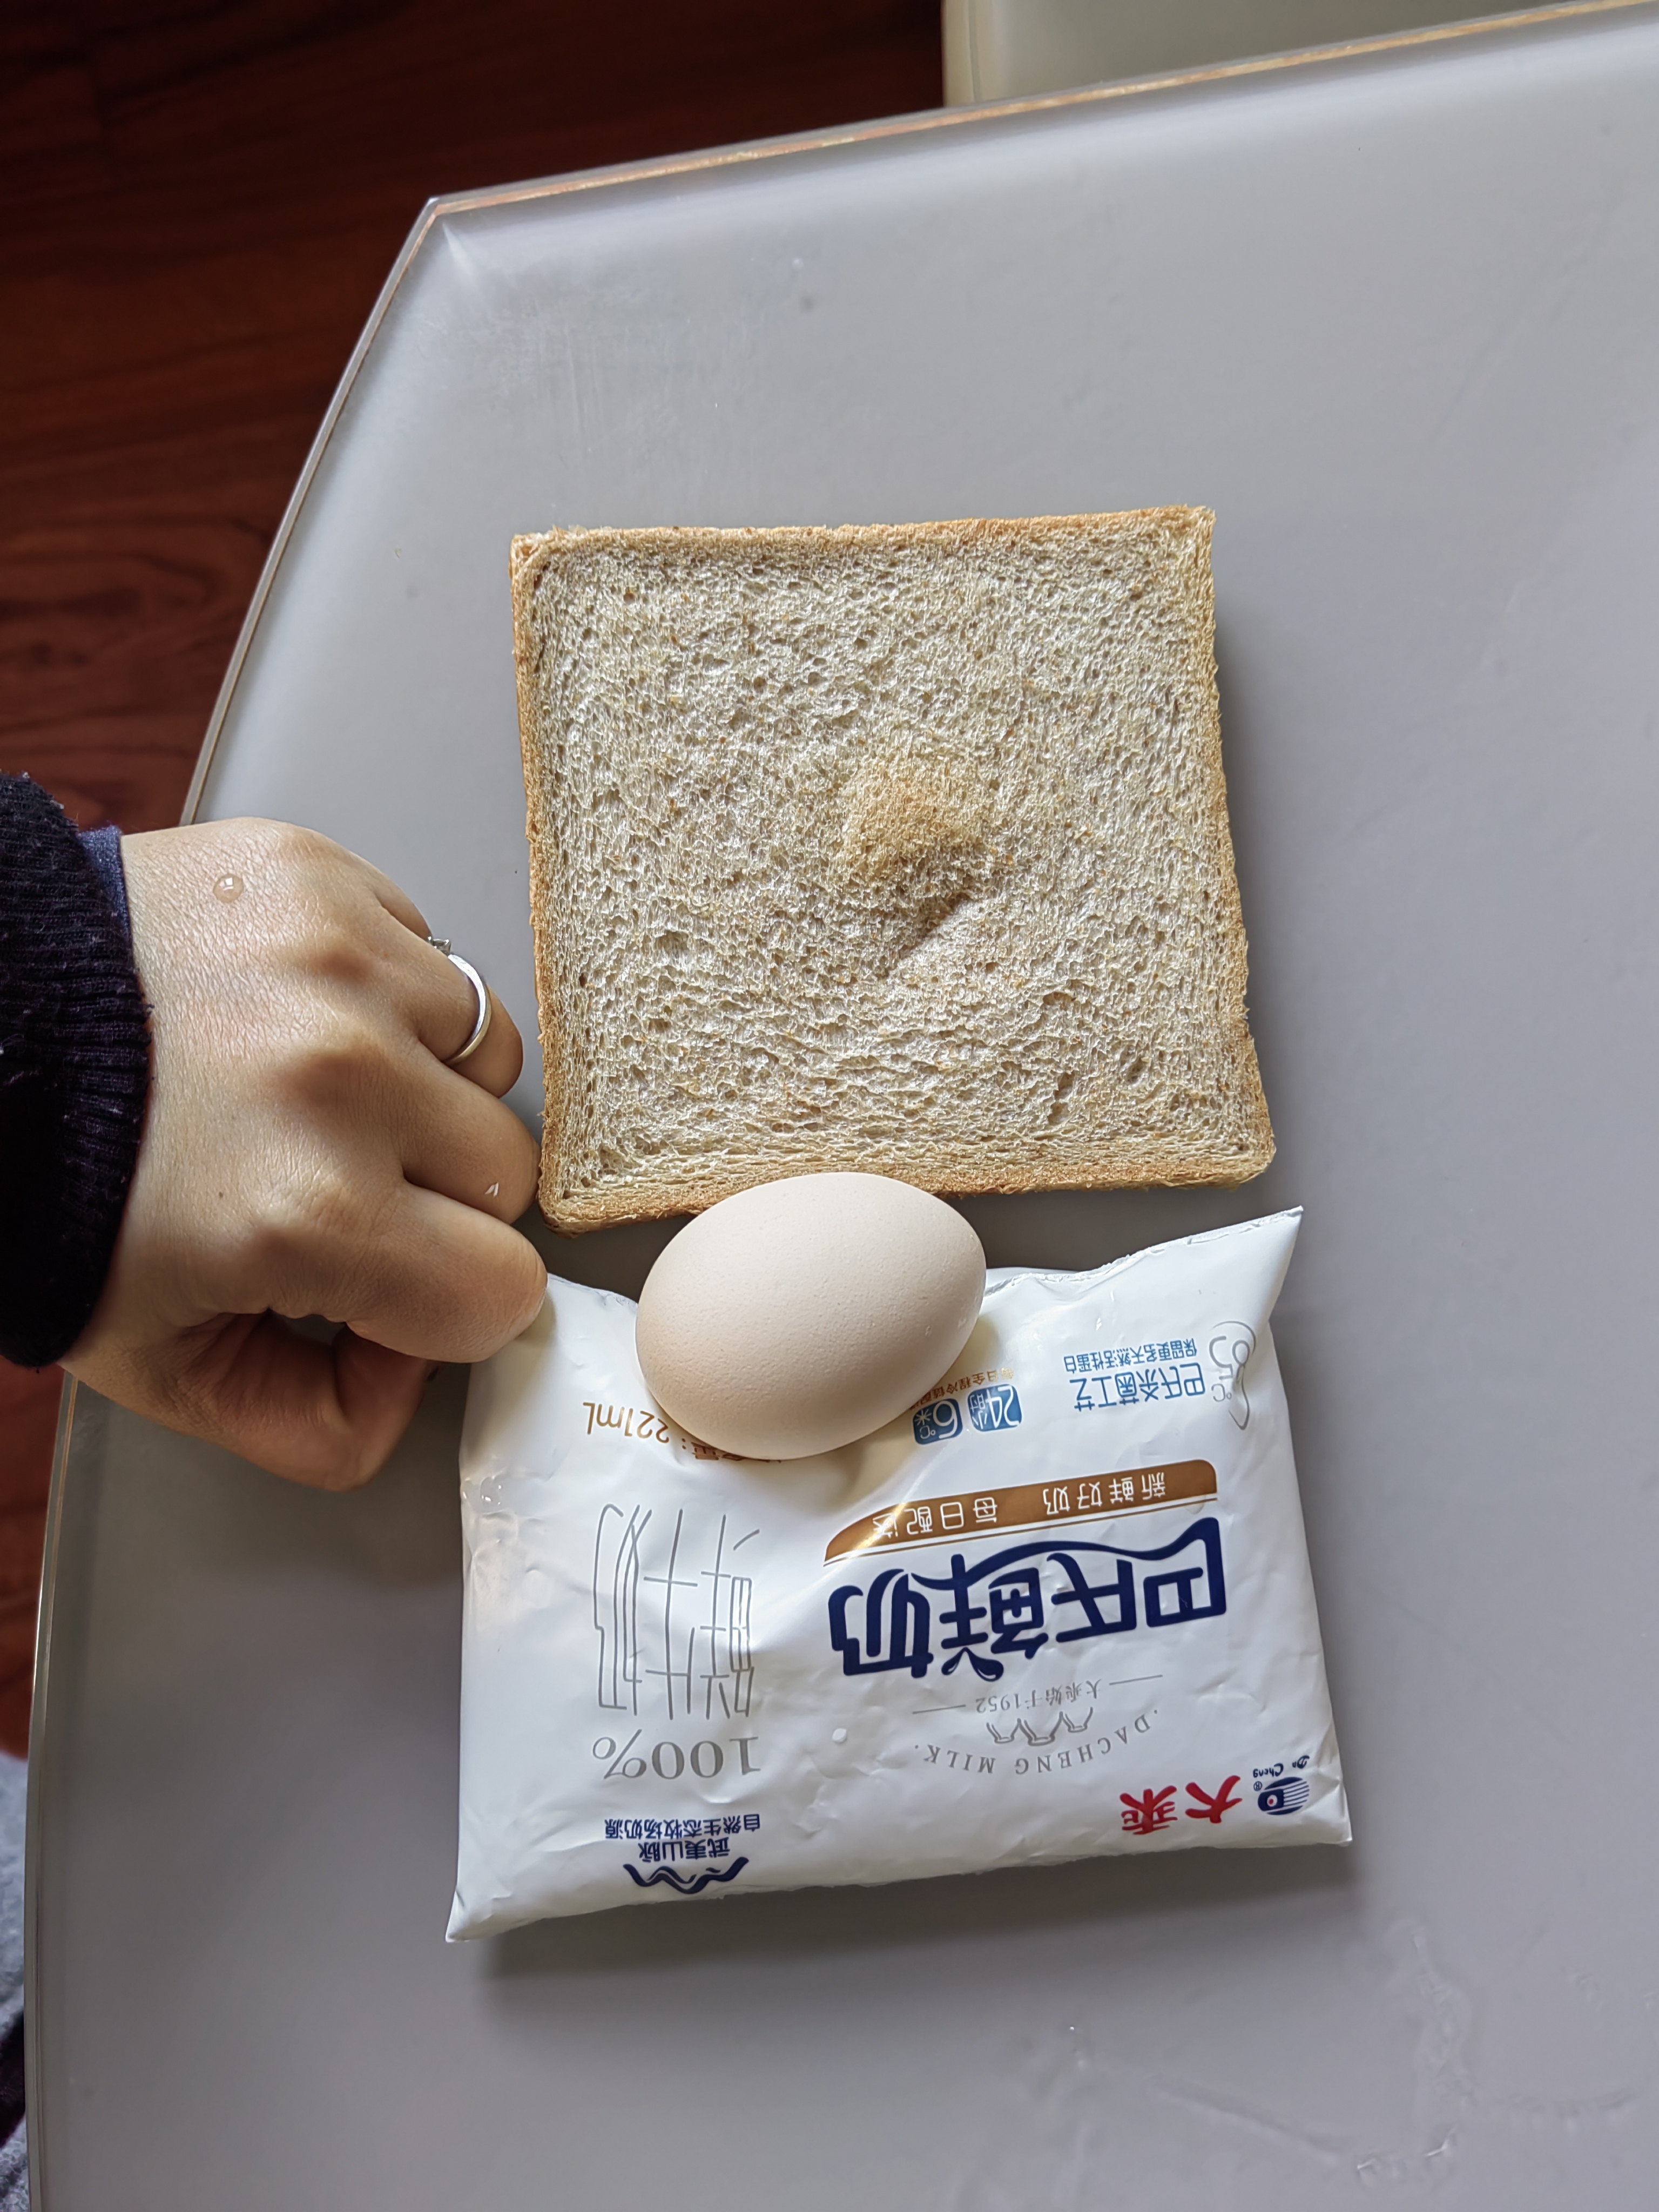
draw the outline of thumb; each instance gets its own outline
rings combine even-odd
[[[224,1316],[178,1343],[180,1365],[164,1407],[147,1408],[161,1419],[225,1447],[274,1474],[314,1487],[343,1491],[363,1486],[380,1469],[409,1425],[435,1366],[427,1358],[389,1349],[342,1328],[331,1344],[298,1336],[273,1314]]]

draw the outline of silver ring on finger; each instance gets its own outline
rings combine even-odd
[[[427,941],[456,967],[472,986],[476,997],[476,1017],[470,1033],[461,1048],[442,1063],[451,1068],[459,1068],[481,1047],[489,1031],[493,1014],[489,990],[478,971],[470,962],[452,950],[450,940],[429,936]]]

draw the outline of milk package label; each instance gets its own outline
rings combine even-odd
[[[1299,1505],[1285,1402],[1268,1323],[1300,1220],[1292,1212],[1149,1249],[1091,1273],[993,1270],[979,1321],[954,1369],[911,1411],[854,1445],[787,1463],[732,1460],[688,1437],[652,1402],[635,1358],[632,1301],[553,1278],[542,1316],[525,1335],[473,1371],[461,1453],[465,1569],[459,1867],[450,1938],[491,1935],[548,1915],[1184,1848],[1346,1843],[1350,1832]]]

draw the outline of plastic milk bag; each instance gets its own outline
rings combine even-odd
[[[1267,1324],[1300,1222],[1290,1212],[1152,1249],[1091,1273],[993,1270],[979,1321],[955,1370],[908,1414],[834,1454],[782,1464],[732,1460],[688,1438],[653,1405],[636,1363],[631,1300],[554,1279],[541,1319],[472,1376],[461,1455],[465,1577],[459,1868],[451,1938],[493,1934],[541,1917],[817,1884],[872,1882],[1102,1854],[1346,1841],[1350,1832],[1303,1529],[1285,1401]]]

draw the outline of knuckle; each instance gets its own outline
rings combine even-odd
[[[345,1009],[328,1006],[304,1032],[292,1038],[284,1060],[284,1086],[293,1103],[331,1117],[382,1088],[387,1076],[389,1055],[386,1040],[374,1026]]]
[[[381,965],[377,948],[369,944],[354,920],[332,908],[310,918],[304,950],[309,972],[328,983],[361,988],[377,978]]]
[[[269,1286],[269,1302],[282,1311],[320,1311],[360,1270],[378,1237],[380,1207],[344,1161],[332,1157],[296,1165],[268,1189],[248,1240],[250,1261],[257,1279]]]
[[[338,849],[323,833],[291,823],[262,819],[257,825],[271,858],[279,861],[308,863]]]

